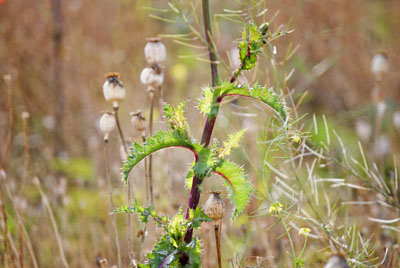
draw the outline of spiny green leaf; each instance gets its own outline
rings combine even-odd
[[[229,135],[228,140],[223,143],[224,147],[220,148],[220,149],[218,152],[218,157],[224,158],[226,156],[230,154],[232,149],[236,148],[239,146],[239,142],[240,140],[243,136],[247,129],[243,129],[235,133]]]
[[[218,111],[218,105],[215,104],[213,91],[212,90],[210,87],[208,87],[203,90],[203,96],[199,101],[199,106],[198,106],[200,110],[203,114],[211,116],[215,116]]]
[[[167,119],[171,129],[181,129],[185,131],[187,136],[190,136],[190,130],[184,114],[185,112],[184,107],[186,103],[186,101],[182,102],[175,108],[168,104],[164,104],[164,114]]]
[[[247,176],[243,173],[243,168],[227,160],[220,160],[220,161],[215,168],[214,171],[225,179],[225,185],[228,191],[228,195],[232,203],[233,207],[232,219],[234,219],[240,214],[247,204],[248,202],[253,188],[251,184],[247,179]]]
[[[182,129],[176,129],[172,131],[160,131],[155,134],[151,137],[148,137],[146,141],[141,145],[136,142],[133,143],[132,147],[132,151],[125,162],[123,169],[124,182],[126,182],[130,172],[139,162],[151,154],[157,151],[165,148],[174,147],[183,147],[188,149],[196,153],[195,150],[194,141],[190,139]]]
[[[274,111],[278,113],[284,123],[289,123],[289,110],[285,103],[283,99],[281,98],[270,89],[268,89],[257,84],[258,83],[254,84],[252,88],[246,85],[233,84],[229,82],[222,82],[218,87],[213,90],[208,88],[203,92],[209,92],[203,94],[203,98],[199,101],[202,105],[201,111],[207,115],[214,115],[219,111],[214,108],[217,105],[211,105],[217,101],[221,102],[223,98],[227,96],[234,95],[249,97],[256,99],[266,104],[271,107]],[[209,95],[209,94],[213,94],[213,98],[205,97],[204,96]]]
[[[264,43],[264,39],[258,30],[258,28],[253,24],[246,24],[244,30],[242,34],[242,40],[238,46],[239,52],[239,56],[241,61],[241,65],[240,70],[250,70],[254,68],[257,62],[257,55],[261,52],[261,48]]]

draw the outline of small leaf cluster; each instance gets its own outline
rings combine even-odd
[[[135,213],[139,214],[141,222],[145,223],[149,222],[149,218],[153,218],[156,224],[164,229],[165,232],[162,237],[154,246],[152,251],[147,254],[148,260],[145,264],[139,264],[138,267],[146,268],[157,267],[178,267],[196,268],[201,266],[201,258],[200,260],[201,249],[199,240],[195,238],[188,244],[185,243],[183,239],[187,228],[199,228],[202,222],[210,222],[211,220],[199,207],[195,210],[190,210],[189,219],[185,219],[185,215],[181,211],[171,219],[169,219],[165,216],[161,216],[154,212],[151,206],[147,207],[143,207],[136,202],[133,207],[125,206],[115,211],[115,213],[119,213],[123,212],[128,213]]]

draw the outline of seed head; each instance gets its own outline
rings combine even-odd
[[[131,122],[135,130],[142,133],[145,131],[146,127],[146,121],[144,115],[143,115],[141,110],[136,110],[138,111],[132,112],[130,113],[131,117]]]
[[[388,57],[387,57],[386,53],[382,52],[378,52],[373,58],[371,62],[371,70],[372,72],[375,76],[377,80],[380,80],[383,76],[383,75],[387,73],[389,69]]]
[[[126,90],[122,82],[119,80],[120,74],[118,73],[113,72],[106,75],[107,79],[103,85],[103,90],[104,96],[107,102],[112,102],[114,107],[118,107],[118,103],[124,99],[126,95]]]
[[[215,225],[219,220],[223,218],[225,211],[225,205],[223,201],[220,196],[221,191],[211,191],[208,199],[205,205],[205,206],[204,210],[207,216],[211,218],[214,222]]]
[[[157,64],[165,60],[166,58],[166,49],[164,45],[160,40],[160,38],[149,38],[148,40],[147,38],[147,43],[144,49],[145,56],[146,60],[150,65]]]
[[[104,140],[107,141],[108,141],[109,136],[110,132],[114,130],[116,126],[116,122],[114,117],[112,113],[108,112],[105,112],[100,119],[100,128],[101,130],[104,134]]]
[[[159,73],[155,70],[153,68],[147,67],[148,68],[144,68],[142,72],[140,77],[141,81],[142,84],[146,85],[159,86],[163,83],[164,75],[162,72]]]
[[[21,118],[25,120],[29,118],[30,117],[30,113],[25,111],[26,112],[22,112],[21,117]]]

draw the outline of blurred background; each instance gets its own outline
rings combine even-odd
[[[131,125],[129,113],[141,109],[148,118],[149,102],[146,87],[140,83],[140,73],[147,65],[143,51],[147,38],[160,36],[167,49],[167,59],[164,63],[164,101],[175,105],[188,98],[187,114],[194,136],[200,137],[205,119],[196,108],[202,89],[211,82],[205,46],[191,34],[185,43],[176,36],[190,32],[182,19],[172,11],[167,1],[125,0],[111,1],[63,0],[0,0],[0,75],[5,77],[0,82],[0,148],[4,162],[10,120],[7,87],[11,93],[13,122],[11,144],[6,163],[2,167],[6,173],[7,187],[2,183],[8,228],[18,251],[22,248],[26,267],[33,267],[28,248],[19,247],[19,237],[30,238],[39,267],[61,267],[62,260],[56,243],[57,239],[42,196],[32,181],[36,175],[52,208],[68,264],[72,267],[95,267],[97,256],[108,259],[110,266],[116,262],[105,177],[102,134],[97,124],[103,111],[113,109],[104,99],[102,89],[106,72],[119,72],[128,94],[120,106],[120,120],[126,137],[139,142],[141,138]],[[309,130],[316,124],[323,126],[322,114],[326,115],[328,123],[356,152],[354,157],[360,157],[357,142],[361,139],[366,155],[376,161],[384,178],[394,176],[394,160],[399,152],[400,110],[398,104],[400,97],[400,0],[330,0],[245,1],[223,0],[211,2],[216,46],[221,57],[230,67],[221,69],[221,77],[229,79],[232,68],[229,52],[236,46],[242,27],[236,23],[233,10],[242,10],[240,16],[254,13],[258,24],[269,20],[271,30],[282,29],[294,31],[270,43],[271,53],[265,52],[257,72],[245,74],[248,81],[273,86],[277,93],[287,90],[296,105],[296,119],[307,113],[298,128],[317,143],[323,134]],[[265,216],[253,221],[247,215],[272,201],[261,194],[251,202],[246,215],[231,223],[228,214],[223,236],[224,262],[242,263],[246,256],[256,255],[271,258],[264,267],[283,267],[287,260],[285,254],[289,243],[281,230],[271,230],[268,226],[275,221]],[[238,101],[222,110],[214,136],[222,139],[236,129],[247,127],[249,135],[242,141],[243,147],[232,156],[243,164],[253,183],[270,191],[274,182],[272,171],[266,183],[255,166],[264,165],[263,150],[256,145],[268,136],[264,128],[268,116],[254,116],[261,109],[247,101]],[[186,208],[189,191],[183,191],[185,173],[192,160],[189,153],[179,149],[154,156],[155,208],[171,216],[181,207]],[[119,177],[123,162],[118,134],[114,131],[110,139],[110,161],[116,206],[121,206],[125,202],[124,187]],[[378,246],[374,258],[385,256],[384,244],[390,240],[391,246],[397,245],[393,255],[398,257],[398,224],[396,220],[391,233],[385,233],[373,224],[365,224],[366,234],[376,233],[371,243]],[[133,256],[140,261],[161,232],[151,225],[146,227],[149,234],[143,243],[136,233],[141,225],[134,219]],[[200,1],[177,1],[193,27],[203,34]],[[322,252],[322,247],[329,247],[322,239],[313,248],[311,240],[306,259],[308,264],[320,267],[332,251]],[[207,231],[210,226],[203,228],[199,235],[203,238],[206,257],[205,267],[215,267],[212,235]],[[133,176],[133,199],[144,200],[143,170],[138,168]],[[371,71],[371,62],[376,53],[387,59],[388,70],[380,78]],[[126,238],[126,218],[122,215],[117,217],[124,262],[127,265]],[[155,130],[164,128],[158,103],[155,112]],[[27,232],[19,230],[16,210],[20,210]],[[361,223],[366,216],[356,208],[352,222]],[[343,194],[343,199],[359,198],[352,187],[349,195]],[[325,172],[331,176],[345,176],[341,170]],[[204,187],[211,189],[221,187],[218,183],[211,182]],[[385,216],[398,218],[398,207]],[[303,240],[299,238],[295,246],[301,251]],[[394,267],[397,259],[393,258],[385,267]],[[362,197],[368,202],[377,196]],[[339,145],[330,151],[341,152]],[[2,241],[6,241],[4,223]],[[267,236],[260,239],[260,231]],[[311,252],[318,247],[321,252]]]

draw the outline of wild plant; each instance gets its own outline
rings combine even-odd
[[[212,33],[208,0],[203,0],[202,4],[205,33],[205,38],[208,50],[211,70],[211,85],[205,88],[198,107],[201,113],[205,115],[206,121],[201,140],[197,141],[193,136],[185,117],[185,101],[174,107],[168,104],[164,104],[164,115],[170,130],[161,130],[150,136],[142,144],[134,142],[123,168],[124,181],[128,182],[129,174],[138,163],[159,150],[175,147],[185,148],[192,152],[195,159],[186,176],[188,189],[190,188],[190,196],[186,213],[181,211],[174,217],[170,219],[155,212],[151,206],[145,207],[136,202],[134,206],[124,206],[115,212],[138,213],[142,222],[146,223],[151,217],[157,225],[163,228],[165,232],[161,239],[155,244],[151,253],[147,254],[148,261],[138,267],[200,267],[200,242],[198,238],[193,236],[194,230],[200,227],[201,223],[210,220],[199,206],[200,197],[204,180],[214,173],[218,175],[223,179],[233,208],[232,219],[236,219],[248,203],[253,187],[249,181],[242,167],[226,158],[233,149],[239,147],[239,142],[246,130],[240,130],[228,136],[227,140],[221,144],[215,141],[210,149],[209,147],[212,135],[221,104],[225,97],[234,96],[246,97],[260,101],[270,107],[285,133],[289,133],[290,127],[289,111],[282,97],[271,88],[255,83],[251,85],[241,85],[236,81],[242,72],[254,69],[264,44],[286,33],[281,31],[271,32],[268,23],[258,26],[252,21],[245,22],[241,40],[238,46],[240,64],[229,78],[221,80],[218,69],[218,59]],[[178,5],[171,4],[180,15]],[[216,228],[217,244],[218,246],[218,232]]]

